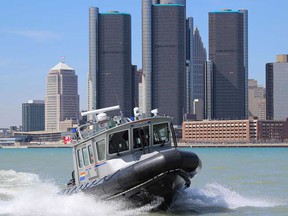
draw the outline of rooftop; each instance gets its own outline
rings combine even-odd
[[[60,70],[75,70],[69,66],[65,63],[64,62],[60,62],[52,68],[51,67],[50,71],[55,70],[59,71]]]
[[[102,15],[131,15],[129,13],[125,13],[117,11],[107,11],[109,12],[105,12],[99,13]]]
[[[223,9],[221,10],[209,12],[212,13],[243,13],[243,11],[239,10],[225,9]]]
[[[185,6],[182,4],[153,4],[153,6]]]

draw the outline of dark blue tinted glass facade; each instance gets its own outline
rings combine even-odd
[[[105,13],[99,15],[98,40],[98,69],[99,67],[98,76],[98,87],[97,98],[99,99],[98,103],[98,108],[113,106],[119,104],[124,115],[127,116],[131,116],[133,108],[132,90],[134,77],[132,74],[131,55],[131,19],[130,15],[121,13]]]
[[[152,108],[159,108],[160,113],[169,115],[174,117],[174,124],[181,125],[184,112],[185,104],[185,61],[186,57],[185,44],[185,7],[182,5],[171,5],[168,7],[165,5],[158,5],[156,6],[152,6],[152,78]]]
[[[244,17],[242,12],[229,11],[231,12],[215,12],[209,13],[209,58],[213,63],[213,119],[244,119],[246,114],[245,113],[245,78],[244,55]]]

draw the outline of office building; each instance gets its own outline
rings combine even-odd
[[[207,59],[207,54],[205,49],[201,38],[200,33],[197,27],[194,30],[193,19],[194,18],[190,17],[186,19],[186,68],[187,72],[186,79],[186,93],[187,103],[186,101],[187,108],[187,112],[191,113],[196,114],[196,110],[194,108],[193,104],[195,100],[204,101],[204,81],[205,63]],[[204,112],[204,108],[203,106],[197,111],[200,116],[196,119],[203,119]]]
[[[143,76],[142,69],[137,69],[137,68],[136,64],[135,67],[131,67],[135,69],[133,71],[134,77],[136,74],[136,78],[134,82],[134,93],[135,103],[135,107],[136,107],[140,108],[140,112],[142,112],[143,108],[142,103],[143,102],[142,97],[142,78]]]
[[[213,63],[212,61],[208,61],[206,62],[205,63],[204,82],[204,119],[206,119],[211,120],[213,117]]]
[[[186,111],[186,88],[185,84],[186,68],[186,37],[185,0],[168,0],[164,1],[158,0],[143,0],[142,3],[142,57],[143,77],[142,81],[143,85],[143,113],[150,114],[151,109],[158,108],[160,113],[169,115],[174,117],[174,123],[181,126],[183,115]]]
[[[206,50],[204,47],[198,28],[196,27],[194,31],[193,38],[194,36],[193,42],[194,40],[193,51],[194,49],[193,56],[193,68],[194,66],[193,73],[193,81],[192,85],[193,87],[192,94],[192,98],[193,100],[198,99],[203,100],[204,98],[204,79],[205,63],[207,59],[207,55]]]
[[[283,121],[267,120],[250,120],[219,120],[205,121],[184,121],[182,127],[182,139],[184,143],[257,143],[270,142],[268,143],[281,142],[287,142],[288,136],[288,120]]]
[[[266,66],[266,116],[267,120],[285,120],[288,116],[288,90],[287,86],[288,80],[288,55],[277,55],[277,61],[273,63],[267,63]]]
[[[249,79],[248,82],[248,86],[249,112],[249,118],[256,118],[260,120],[266,120],[266,107],[265,88],[263,87],[258,85],[257,81],[252,79]]]
[[[45,108],[45,131],[60,131],[60,121],[71,120],[77,122],[79,118],[79,106],[78,83],[78,78],[76,74],[75,75],[75,70],[63,62],[60,62],[50,70],[47,79],[46,89]]]
[[[204,121],[195,121],[183,122],[183,126],[182,128],[183,132],[182,137],[184,142],[213,142],[217,143],[232,142],[246,143],[250,142],[250,120],[218,120],[208,121]]]
[[[116,105],[120,105],[122,113],[126,116],[132,115],[133,105],[134,105],[133,90],[136,75],[132,73],[131,54],[131,16],[128,14],[115,11],[104,13],[99,13],[99,9],[95,7],[91,7],[89,11],[89,67],[88,84],[89,88],[88,97],[88,108],[89,110],[102,108]],[[120,114],[118,112],[114,114]]]
[[[209,13],[209,60],[211,60],[213,64],[213,92],[212,119],[248,119],[248,10],[240,10],[234,11],[226,8],[225,10],[212,12]]]
[[[28,103],[23,103],[22,106],[22,131],[24,132],[37,131],[41,131],[45,130],[45,104],[44,100],[28,100]]]

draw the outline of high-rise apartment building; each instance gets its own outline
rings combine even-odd
[[[132,114],[134,102],[133,95],[133,88],[136,75],[132,73],[131,54],[131,16],[128,14],[115,11],[104,13],[99,13],[99,9],[95,7],[91,7],[89,10],[89,34],[89,68],[88,83],[89,87],[88,98],[88,110],[112,106],[119,104],[124,115],[129,116]]]
[[[54,130],[59,131],[60,129],[60,122],[67,120],[72,120],[77,121],[79,117],[79,106],[78,83],[78,78],[76,74],[75,75],[75,70],[63,62],[60,62],[50,70],[47,79],[46,89],[45,108],[45,130],[50,131]]]
[[[44,100],[29,100],[28,103],[23,103],[22,106],[22,131],[24,132],[37,131],[41,131],[45,130],[45,104]]]
[[[267,63],[266,66],[266,116],[267,120],[285,120],[288,116],[288,90],[287,86],[288,80],[288,55],[277,55],[277,61],[273,63]]]
[[[209,13],[209,60],[211,60],[213,64],[213,92],[212,119],[244,119],[248,118],[248,10],[240,10],[234,11],[226,8],[225,10],[212,12]]]
[[[186,88],[185,84],[186,64],[186,23],[185,25],[186,4],[186,0],[142,0],[142,46],[143,88],[143,108],[142,112],[149,114],[151,109],[158,108],[160,113],[169,115],[174,117],[174,123],[181,126],[183,115],[186,111]]]

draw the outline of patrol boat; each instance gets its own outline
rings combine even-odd
[[[72,179],[68,182],[67,187],[61,194],[68,195],[82,191],[92,194],[102,199],[131,198],[139,204],[145,204],[156,197],[161,197],[163,201],[161,205],[162,209],[168,208],[182,190],[189,187],[191,183],[190,179],[196,175],[201,167],[201,161],[195,153],[177,148],[176,136],[172,123],[172,118],[165,116],[159,116],[157,109],[152,111],[153,116],[147,117],[139,113],[139,108],[134,108],[134,116],[132,119],[121,116],[108,117],[106,113],[110,111],[119,110],[119,106],[105,108],[81,113],[82,116],[93,115],[93,120],[81,125],[77,129],[78,142],[73,146],[73,162],[74,170],[72,173]]]

